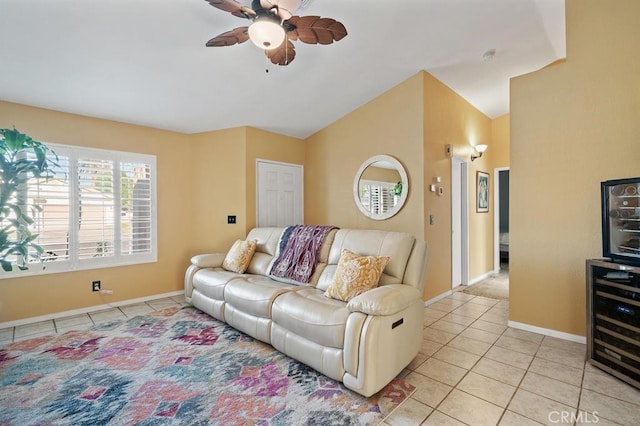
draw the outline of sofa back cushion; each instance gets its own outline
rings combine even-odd
[[[252,229],[246,237],[247,240],[257,240],[256,250],[248,267],[245,273],[268,276],[271,265],[277,252],[281,236],[285,229],[284,227],[262,227]],[[304,285],[315,286],[328,262],[330,250],[336,234],[337,229],[333,229],[328,233],[320,250],[316,269],[309,283]],[[271,277],[272,279],[293,284],[301,284],[290,280]]]
[[[252,229],[247,236],[247,241],[255,240],[257,241],[256,250],[250,263],[246,271],[247,274],[268,275],[268,269],[277,250],[279,240],[284,228],[278,227],[262,227]]]
[[[416,238],[407,233],[371,230],[341,229],[336,232],[329,254],[327,265],[324,269],[318,281],[317,287],[325,291],[332,282],[343,249],[347,249],[359,255],[366,256],[389,256],[390,259],[379,281],[379,285],[394,284],[402,284],[405,271]]]

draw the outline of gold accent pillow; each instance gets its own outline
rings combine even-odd
[[[360,256],[346,249],[343,249],[341,255],[332,284],[325,290],[325,296],[347,302],[353,298],[377,286],[384,269],[390,258],[387,256]]]
[[[255,252],[257,243],[257,240],[249,241],[237,240],[230,249],[225,258],[222,265],[223,269],[241,274],[245,272],[248,267]]]

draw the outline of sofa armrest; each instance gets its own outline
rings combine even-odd
[[[347,307],[351,312],[360,312],[370,315],[391,315],[401,311],[414,303],[417,299],[421,299],[421,295],[417,289],[409,285],[399,284],[391,284],[378,287],[361,294],[352,299],[348,302]]]
[[[221,267],[225,258],[226,254],[220,253],[215,253],[211,254],[205,254],[193,256],[191,259],[191,263],[196,266],[200,268],[208,268]]]

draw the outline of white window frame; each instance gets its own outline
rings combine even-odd
[[[8,272],[0,271],[0,279],[46,274],[122,266],[157,262],[158,253],[157,212],[157,191],[156,156],[154,155],[81,147],[49,143],[45,144],[59,156],[69,157],[69,248],[70,256],[68,260],[60,260],[49,262],[33,262],[28,264],[28,269],[20,270],[14,267],[14,271]],[[110,256],[79,259],[79,233],[74,230],[78,228],[78,205],[79,201],[78,180],[78,161],[87,158],[113,161],[113,192],[114,196],[113,219],[114,234],[113,243],[114,256]],[[150,166],[149,174],[151,203],[150,249],[149,253],[122,254],[121,239],[121,163],[144,163]]]

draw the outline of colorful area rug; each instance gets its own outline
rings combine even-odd
[[[364,398],[325,376],[191,307],[181,309],[173,308],[129,319],[102,324],[87,331],[75,331],[18,342],[0,348],[0,425],[130,425],[197,425],[220,424],[228,425],[377,424],[413,392],[415,387],[397,379],[371,398]]]

